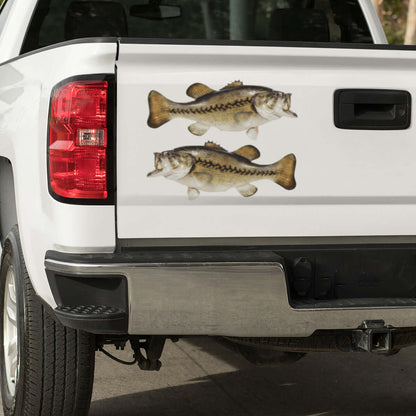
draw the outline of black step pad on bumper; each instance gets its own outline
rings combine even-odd
[[[77,305],[75,306],[58,306],[55,310],[56,315],[63,325],[76,329],[80,329],[88,332],[101,334],[104,333],[125,333],[127,329],[126,324],[128,317],[126,312],[118,308],[105,305]]]

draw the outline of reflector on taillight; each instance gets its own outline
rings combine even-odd
[[[52,95],[50,115],[49,144],[49,175],[50,187],[53,193],[61,197],[73,199],[107,199],[108,195],[107,137],[108,91],[108,81],[80,80],[67,83],[55,89]]]

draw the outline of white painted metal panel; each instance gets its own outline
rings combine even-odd
[[[114,73],[117,43],[65,44],[64,45],[27,56],[0,66],[0,155],[11,161],[14,178],[18,223],[26,265],[36,291],[48,304],[55,305],[44,269],[44,259],[47,250],[58,250],[64,252],[113,252],[116,243],[115,226],[115,206],[87,206],[62,204],[51,197],[48,190],[47,165],[47,149],[49,106],[52,88],[58,83],[73,76],[102,73],[109,74]]]
[[[413,180],[416,174],[416,144],[414,127],[400,131],[366,131],[337,129],[334,124],[334,92],[341,88],[404,89],[414,95],[416,91],[416,52],[412,51],[223,46],[121,44],[118,62],[117,158],[118,237],[123,238],[242,237],[416,235],[416,186]],[[156,129],[148,127],[147,120],[149,115],[148,96],[151,90],[156,90],[171,100],[179,102],[193,101],[186,94],[187,87],[196,82],[201,82],[216,90],[235,80],[241,80],[247,85],[259,85],[292,94],[292,110],[299,114],[297,119],[284,118],[262,125],[257,140],[253,141],[243,132],[229,132],[212,128],[202,137],[191,134],[187,128],[191,121],[181,118],[175,119]],[[269,181],[254,182],[259,192],[250,198],[243,198],[235,189],[213,193],[202,192],[197,200],[188,200],[186,186],[162,177],[148,178],[147,174],[154,169],[153,153],[190,145],[203,145],[206,140],[212,140],[231,152],[244,145],[255,145],[262,154],[257,163],[269,165],[289,153],[295,154],[297,159],[296,175],[297,187],[290,192]]]

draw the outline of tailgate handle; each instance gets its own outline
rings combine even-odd
[[[392,90],[358,89],[344,89],[335,91],[334,100],[334,119],[336,127],[343,129],[382,130],[398,130],[409,129],[411,122],[411,95],[408,91]]]

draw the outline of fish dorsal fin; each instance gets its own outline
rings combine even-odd
[[[243,86],[243,82],[239,81],[235,81],[233,82],[232,82],[228,84],[224,87],[223,86],[222,90],[238,87],[239,87]]]
[[[255,147],[251,145],[246,145],[233,152],[233,153],[243,157],[251,161],[252,161],[259,158],[260,156],[260,151]]]
[[[207,147],[219,150],[226,151],[228,150],[225,149],[221,146],[213,142],[209,141],[208,140],[205,144],[205,147]]]
[[[186,94],[191,97],[195,99],[199,98],[210,93],[214,92],[216,91],[207,86],[201,83],[194,83],[187,89]]]

